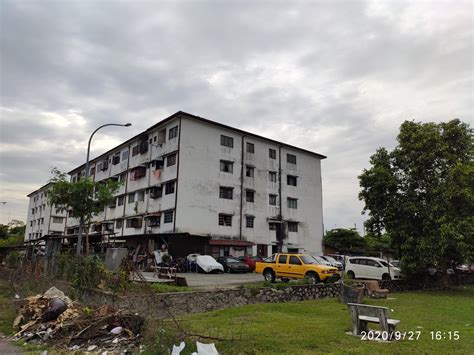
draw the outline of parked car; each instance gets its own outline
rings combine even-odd
[[[337,267],[339,271],[343,269],[343,263],[340,263],[342,262],[336,260],[330,256],[326,255],[319,256],[328,262],[330,266]]]
[[[313,281],[314,283],[323,281],[338,280],[340,276],[337,272],[337,268],[324,265],[318,265],[312,256],[303,254],[291,254],[279,253],[274,255],[270,258],[268,258],[261,262],[257,262],[255,272],[261,273],[266,281],[275,282],[276,278],[289,279],[302,279],[306,277]]]
[[[346,273],[349,278],[362,278],[382,280],[401,279],[401,270],[389,263],[385,260],[379,258],[371,257],[365,257],[359,256],[357,257],[348,257],[345,269]]]
[[[264,260],[260,257],[255,256],[251,256],[245,255],[247,256],[241,256],[237,258],[244,263],[249,266],[249,271],[253,271],[255,270],[256,262]]]
[[[469,274],[470,273],[474,273],[474,265],[470,265],[470,266],[466,264],[464,264],[456,266],[456,272],[461,273]]]
[[[312,256],[315,260],[316,264],[319,265],[332,266],[328,261],[320,256]]]
[[[225,272],[236,272],[234,273],[240,272],[245,273],[249,271],[249,266],[237,259],[229,256],[227,257],[223,256],[225,257],[220,257],[216,260],[221,264],[222,264]]]
[[[207,273],[224,272],[224,270],[223,265],[216,261],[212,256],[206,255],[197,255],[196,258],[196,263],[198,267],[198,270]]]
[[[343,269],[345,264],[345,263],[347,259],[349,256],[338,254],[328,254],[327,256],[331,257],[342,264]]]

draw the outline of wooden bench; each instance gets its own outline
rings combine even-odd
[[[361,335],[361,332],[369,332],[368,323],[374,323],[379,324],[382,332],[387,332],[391,336],[395,330],[396,325],[401,321],[390,318],[390,312],[389,308],[370,305],[352,303],[348,303],[348,307],[352,318],[353,332],[352,330],[353,335]]]

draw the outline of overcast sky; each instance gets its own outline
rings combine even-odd
[[[9,217],[26,220],[27,194],[47,182],[52,166],[67,171],[84,162],[88,136],[100,124],[112,122],[133,122],[132,128],[108,128],[95,136],[91,156],[100,154],[175,112],[181,110],[329,156],[322,164],[325,228],[363,226],[362,202],[358,201],[358,176],[368,165],[369,156],[380,146],[393,148],[399,126],[405,120],[440,121],[458,118],[473,125],[473,9],[471,1],[404,2],[398,1],[304,1],[183,1],[179,2],[101,1],[1,1],[1,83],[0,202],[0,222],[5,223]]]

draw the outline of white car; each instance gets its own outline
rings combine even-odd
[[[360,256],[356,257],[352,257],[348,258],[345,268],[345,272],[349,278],[361,278],[383,280],[396,280],[401,279],[401,270],[383,259],[372,257],[365,257]]]
[[[196,262],[199,267],[206,273],[217,272],[224,272],[224,270],[223,265],[216,261],[212,256],[206,255],[198,255],[196,258]]]

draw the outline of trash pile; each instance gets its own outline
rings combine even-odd
[[[112,307],[105,305],[95,310],[91,310],[87,308],[80,308],[78,304],[73,302],[61,291],[53,287],[41,295],[29,297],[21,301],[22,305],[12,326],[19,331],[13,337],[32,343],[45,343],[70,350],[82,350],[98,352],[124,349],[131,350],[139,347],[140,334],[145,320],[140,315],[115,311]]]

